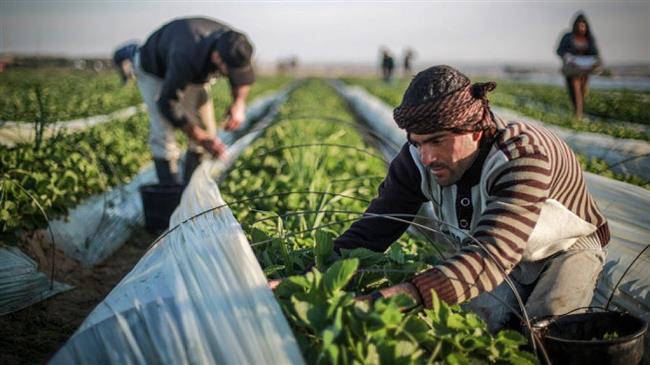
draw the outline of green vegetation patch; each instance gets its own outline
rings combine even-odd
[[[96,72],[89,70],[76,70],[68,68],[12,68],[0,74],[0,120],[31,122],[42,120],[49,122],[70,120],[106,114],[131,106],[138,105],[142,102],[137,85],[133,82],[123,85],[117,74],[111,71]],[[261,76],[251,88],[249,101],[267,91],[277,89],[289,82],[290,77]],[[218,79],[212,88],[217,116],[223,115],[231,99],[230,89],[226,80]]]
[[[59,133],[48,139],[38,138],[32,143],[25,143],[10,147],[0,145],[0,238],[2,242],[14,244],[16,235],[23,231],[44,227],[46,223],[45,215],[51,219],[65,216],[69,209],[91,196],[105,191],[110,187],[129,182],[151,158],[148,140],[149,127],[147,114],[142,112],[124,120],[117,120],[70,134]],[[289,82],[289,78],[275,78],[263,78],[251,91],[251,100],[263,93],[276,89]],[[213,89],[217,96],[229,98],[229,89],[225,83]],[[179,141],[182,145],[186,139],[182,133],[178,132]],[[41,127],[47,128],[46,121],[41,120]],[[70,76],[67,70],[63,75]]]
[[[611,122],[589,122],[577,119],[560,105],[555,111],[545,111],[539,109],[539,102],[569,105],[568,96],[561,92],[562,88],[540,85],[529,85],[503,81],[499,81],[496,90],[489,94],[491,104],[511,109],[543,122],[579,131],[600,133],[620,138],[633,138],[645,140],[650,140],[650,134],[626,128]],[[399,105],[410,80],[401,80],[391,84],[387,84],[380,80],[370,79],[348,78],[343,80],[349,84],[359,85],[391,106]],[[638,176],[613,172],[604,160],[576,153],[583,170],[650,189],[650,182]],[[644,115],[650,111],[646,106],[649,98],[648,94],[625,92],[591,92],[592,97],[601,100],[606,100],[608,95],[620,95],[619,100],[626,100],[625,105],[634,105],[629,108],[645,108],[644,113],[638,113],[634,115]]]
[[[386,171],[386,163],[367,142],[339,97],[323,81],[312,80],[293,92],[280,114],[279,119],[260,139],[247,149],[221,185],[221,192],[245,230],[266,276],[285,279],[276,291],[276,296],[293,330],[308,364],[461,364],[478,363],[531,364],[538,363],[533,355],[522,350],[527,341],[520,333],[505,331],[493,336],[488,333],[485,325],[475,314],[464,312],[457,306],[450,307],[436,299],[431,310],[423,310],[405,296],[379,300],[374,305],[354,300],[355,296],[404,281],[440,261],[435,243],[404,236],[383,254],[364,249],[342,250],[340,257],[333,252],[333,240],[358,218],[373,197]],[[305,275],[299,275],[311,265],[315,266]]]
[[[24,144],[9,148],[0,145],[0,238],[6,243],[14,242],[13,237],[22,230],[29,230],[45,226],[46,222],[43,211],[50,219],[67,214],[68,209],[90,196],[102,192],[115,185],[126,182],[151,158],[147,141],[148,125],[144,112],[137,115],[127,119],[93,127],[78,133],[59,135],[42,142],[38,147],[34,144]]]

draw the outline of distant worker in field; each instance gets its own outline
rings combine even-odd
[[[210,80],[216,77],[228,77],[233,99],[229,107],[224,120],[226,131],[238,128],[245,119],[245,105],[251,84],[256,80],[251,63],[253,47],[245,35],[215,20],[204,18],[181,18],[167,23],[153,33],[134,55],[134,70],[138,85],[150,118],[150,133],[149,140],[157,174],[161,184],[174,184],[179,182],[177,163],[180,157],[180,152],[175,135],[175,128],[181,129],[189,138],[182,181],[186,184],[206,152],[218,157],[225,153],[226,145],[217,137],[213,104],[210,94]]]
[[[587,189],[581,167],[571,149],[557,136],[544,128],[520,122],[506,123],[493,115],[486,94],[497,86],[494,82],[472,84],[466,76],[449,66],[435,66],[418,73],[411,82],[394,114],[397,125],[406,131],[408,141],[390,165],[387,175],[366,211],[370,215],[392,215],[410,221],[424,203],[432,205],[435,218],[441,223],[437,229],[456,240],[456,253],[431,269],[415,276],[411,281],[383,289],[363,298],[367,300],[406,293],[426,307],[432,306],[432,291],[445,302],[452,304],[467,302],[467,307],[480,315],[493,333],[509,323],[518,306],[515,296],[504,280],[511,279],[531,318],[563,314],[589,305],[605,258],[603,247],[608,243],[610,234],[607,222]],[[335,250],[361,248],[383,252],[406,231],[410,223],[378,218],[358,220],[335,241]]]
[[[113,54],[113,63],[124,85],[131,80],[135,79],[133,64],[133,59],[138,49],[139,45],[136,43],[129,43],[117,49]]]
[[[403,61],[403,76],[406,77],[411,77],[412,75],[412,65],[415,55],[414,51],[410,48],[407,48],[405,51]]]
[[[391,81],[395,65],[394,59],[388,50],[384,48],[381,52],[381,69],[383,81],[387,83]]]
[[[566,79],[567,87],[575,112],[576,118],[582,118],[584,110],[584,100],[588,93],[588,77],[591,72],[601,64],[601,61],[595,39],[592,34],[586,18],[583,14],[578,14],[574,21],[572,31],[564,34],[556,51],[557,55],[561,57],[563,64],[562,71]]]

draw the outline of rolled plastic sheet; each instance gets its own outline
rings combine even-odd
[[[45,274],[38,271],[37,263],[21,251],[16,247],[0,247],[0,316],[22,309],[47,298],[72,288],[71,286],[56,281],[52,282]]]
[[[224,202],[210,172],[215,169],[212,161],[206,161],[200,165],[183,195],[180,205],[170,219],[172,229],[154,244],[134,268],[93,311],[78,330],[51,360],[51,364],[146,364],[153,363],[176,364],[301,364],[303,360],[295,339],[271,290],[240,225]]]
[[[123,244],[141,223],[143,219],[143,208],[138,189],[141,185],[153,183],[157,180],[152,164],[148,164],[130,183],[115,187],[104,193],[91,197],[71,210],[66,218],[57,219],[49,222],[50,228],[54,237],[54,245],[68,256],[77,260],[87,266],[93,266],[102,262]],[[49,232],[45,229],[42,236],[50,239]]]
[[[97,125],[116,120],[129,118],[137,113],[145,110],[144,104],[139,104],[141,105],[128,107],[108,114],[66,121],[59,121],[51,123],[45,131],[45,137],[47,138],[53,134],[63,132],[69,133],[81,130]],[[28,122],[0,121],[0,144],[9,146],[34,140],[35,128],[34,123]]]
[[[640,92],[645,92],[650,91],[650,78],[641,76],[619,76],[615,77],[592,75],[589,79],[589,89],[611,90],[613,89],[624,90],[628,90]],[[566,82],[564,75],[557,73],[542,73],[505,73],[499,76],[512,81],[556,86],[565,88]]]
[[[612,301],[614,308],[632,313],[650,322],[650,249],[643,251],[650,242],[650,192],[640,187],[589,173],[584,173],[589,190],[608,221],[611,232],[611,241],[606,247],[608,253],[602,276],[597,287],[592,305],[599,306],[605,305],[615,286],[625,271],[630,267],[619,285]],[[332,82],[333,86],[348,102],[356,113],[376,132],[401,145],[406,142],[406,133],[399,129],[393,121],[391,108],[361,88],[348,86],[340,82]],[[650,343],[647,335],[645,349],[650,350]],[[630,266],[635,259],[634,265]]]
[[[178,364],[192,363],[211,364],[302,364],[303,360],[296,341],[282,312],[266,282],[265,276],[255,257],[242,229],[221,197],[216,181],[241,153],[272,121],[290,89],[286,89],[262,119],[245,135],[238,138],[229,149],[226,160],[206,160],[198,167],[184,192],[179,206],[170,219],[170,231],[156,242],[133,269],[89,316],[78,330],[51,360],[51,364],[108,364],[155,363]]]

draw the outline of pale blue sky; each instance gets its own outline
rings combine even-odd
[[[150,32],[172,18],[191,15],[201,15],[217,18],[248,34],[256,47],[256,58],[262,62],[271,62],[290,55],[296,55],[305,62],[375,62],[379,47],[384,45],[399,55],[407,45],[416,49],[420,61],[443,62],[503,62],[551,64],[557,61],[554,51],[560,34],[569,28],[574,12],[584,10],[590,22],[605,61],[611,63],[650,62],[650,1],[414,1],[406,2],[384,1],[60,1],[0,0],[0,51],[73,55],[107,55],[119,44],[128,40],[144,40]]]

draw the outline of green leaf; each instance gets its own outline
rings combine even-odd
[[[404,254],[401,248],[398,244],[394,244],[390,246],[389,255],[390,259],[395,262],[399,264],[403,264],[405,263],[405,259]]]
[[[356,258],[360,260],[360,266],[366,267],[374,265],[384,261],[384,255],[365,248],[357,248],[352,250],[342,249],[341,252],[343,258]]]
[[[496,337],[496,341],[505,345],[515,347],[526,344],[527,342],[526,338],[518,332],[511,330],[503,330],[498,333]]]
[[[265,275],[267,277],[273,274],[278,271],[282,270],[286,267],[283,265],[270,265],[272,266],[268,266],[263,270]]]
[[[456,352],[449,354],[445,359],[446,363],[450,365],[470,365],[470,362],[468,358],[463,354],[461,353]]]
[[[528,352],[520,351],[515,351],[510,355],[508,360],[514,365],[535,365],[539,364],[538,358],[533,354]]]
[[[297,293],[302,293],[306,292],[311,286],[311,284],[307,277],[303,276],[291,276],[291,277],[284,279],[276,289],[274,294],[279,297],[288,298]]]
[[[316,243],[314,249],[314,253],[316,261],[317,267],[322,270],[324,267],[325,262],[333,253],[333,238],[334,238],[332,234],[322,230],[316,231]]]
[[[330,295],[340,290],[350,281],[357,269],[359,264],[359,259],[347,259],[345,260],[340,260],[336,262],[327,270],[322,279],[322,288]]]
[[[301,321],[311,327],[311,321],[310,321],[308,316],[308,312],[311,307],[311,305],[307,302],[298,300],[296,297],[291,298],[291,300],[293,307],[293,308],[296,314]]]

